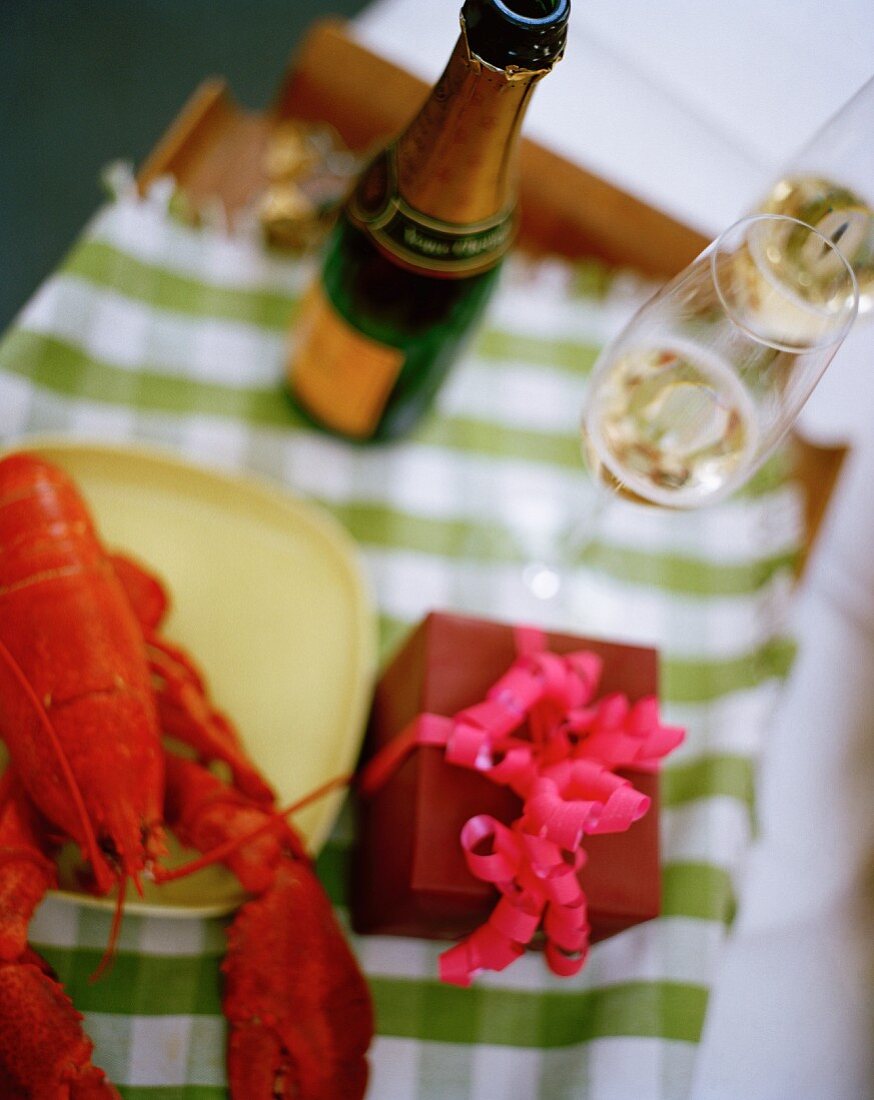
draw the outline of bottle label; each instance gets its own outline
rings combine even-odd
[[[398,259],[417,269],[436,274],[466,275],[477,273],[493,266],[508,249],[512,241],[514,228],[513,219],[507,216],[477,225],[457,225],[433,219],[409,206],[400,196],[393,196],[387,220],[378,226],[368,226],[374,241]]]
[[[353,223],[365,230],[381,250],[412,271],[446,277],[462,277],[484,272],[495,266],[508,250],[513,242],[516,224],[514,210],[501,211],[489,219],[473,223],[455,223],[436,218],[416,209],[406,201],[397,189],[396,150],[392,145],[373,166],[363,188],[354,194],[348,206],[348,213]],[[367,193],[372,188],[381,193],[376,210],[372,196]]]
[[[352,438],[367,439],[374,433],[405,358],[403,351],[376,341],[350,326],[328,300],[321,285],[317,282],[306,295],[295,330],[296,344],[289,367],[289,385],[294,395],[311,415],[326,427]]]

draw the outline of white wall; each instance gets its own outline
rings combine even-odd
[[[782,163],[843,102],[874,73],[874,4],[867,0],[577,0],[573,0],[566,58],[537,91],[527,122],[527,134],[707,233],[716,233],[755,200]],[[461,0],[376,0],[352,25],[361,42],[429,80],[437,76],[457,34]]]

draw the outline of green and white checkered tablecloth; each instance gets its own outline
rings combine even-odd
[[[157,444],[204,464],[250,473],[318,501],[337,516],[356,539],[379,604],[384,657],[423,614],[435,608],[529,622],[536,613],[519,583],[520,563],[536,551],[532,536],[557,530],[585,482],[578,454],[577,419],[583,382],[600,346],[651,289],[630,273],[609,273],[597,266],[509,265],[486,326],[447,384],[435,413],[407,442],[363,449],[316,433],[296,418],[280,387],[287,330],[310,268],[264,250],[254,234],[186,227],[167,212],[168,191],[159,186],[145,202],[124,187],[96,216],[64,263],[27,305],[0,345],[0,440],[6,446],[33,433]],[[369,1100],[657,1100],[687,1096],[715,967],[733,910],[733,879],[751,835],[755,764],[792,652],[780,629],[791,593],[791,564],[801,536],[800,496],[774,460],[740,496],[700,514],[666,514],[616,503],[574,576],[571,597],[540,609],[540,625],[561,624],[589,634],[655,644],[661,649],[664,717],[688,729],[687,741],[669,760],[664,773],[662,917],[597,945],[576,978],[553,979],[536,953],[464,990],[438,983],[435,962],[443,945],[398,938],[353,938],[353,944],[370,980],[378,1017]],[[224,921],[129,917],[123,924],[119,955],[108,977],[89,981],[107,942],[110,914],[50,900],[37,913],[31,939],[56,968],[85,1018],[101,1064],[128,1100],[218,1100],[226,1095],[219,969]],[[317,864],[342,917],[351,829],[343,818]]]

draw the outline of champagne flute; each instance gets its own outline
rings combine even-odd
[[[594,536],[605,504],[616,494],[636,502],[677,509],[697,508],[726,498],[751,477],[786,435],[852,325],[858,309],[858,291],[854,271],[831,238],[799,220],[783,215],[757,214],[735,223],[639,309],[622,331],[601,351],[586,388],[581,425],[583,459],[601,487],[587,516],[578,517],[559,541],[554,562],[529,562],[523,572],[523,583],[536,598],[551,599],[559,593],[563,572]]]
[[[874,310],[874,80],[873,76],[823,125],[785,166],[782,175],[759,205],[760,212],[777,213],[795,217],[817,229],[837,245],[853,268],[859,287],[859,314],[870,315]]]

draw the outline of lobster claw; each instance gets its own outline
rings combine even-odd
[[[373,1008],[367,983],[336,919],[330,901],[303,852],[297,834],[284,820],[250,800],[192,761],[167,754],[165,815],[182,843],[223,860],[253,897],[242,905],[228,930],[228,950],[222,964],[224,975],[223,1010],[229,1026],[227,1065],[230,1096],[240,1100],[362,1100],[369,1080],[366,1054],[374,1032]]]
[[[366,1090],[369,1068],[365,1057],[373,1032],[373,1013],[368,987],[337,924],[329,901],[311,869],[302,861],[288,857],[279,864],[272,884],[263,894],[244,904],[228,931],[229,949],[223,963],[225,982],[223,1009],[229,1023],[228,1074],[231,1095],[261,1100],[361,1100]]]
[[[29,924],[35,910],[47,891],[56,884],[56,867],[50,859],[36,822],[35,812],[28,802],[16,777],[8,768],[0,780],[0,960],[10,961],[18,958],[26,949]]]
[[[0,1096],[10,1100],[120,1100],[119,1093],[107,1080],[103,1071],[91,1064],[92,1044],[82,1029],[81,1017],[43,959],[29,948],[17,962],[0,963]]]

